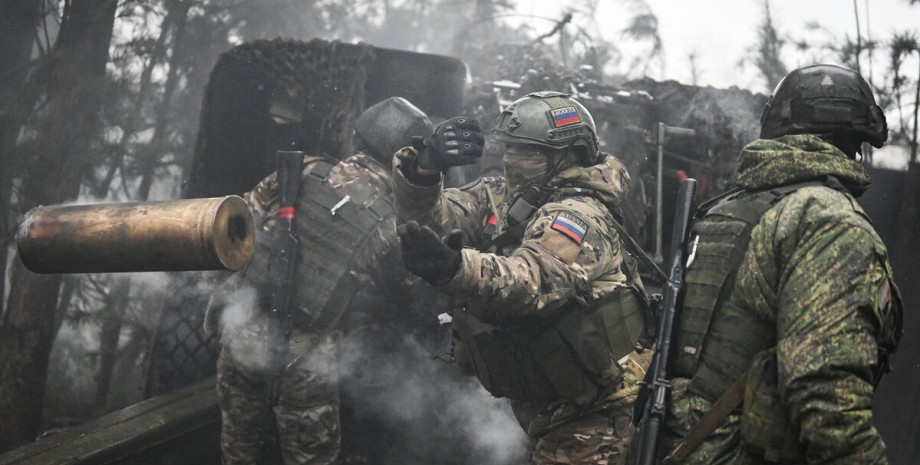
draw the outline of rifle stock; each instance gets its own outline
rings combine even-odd
[[[291,305],[299,248],[295,217],[295,204],[298,196],[304,155],[303,152],[287,151],[277,151],[277,176],[279,203],[276,231],[278,235],[274,244],[269,264],[269,278],[270,306],[268,310],[268,359],[266,368],[263,404],[263,419],[260,434],[260,464],[265,465],[272,452],[275,438],[274,429],[275,420],[273,408],[277,403],[284,366],[287,353],[292,321]]]
[[[659,325],[650,369],[642,388],[644,392],[640,397],[645,399],[645,404],[641,407],[641,416],[636,465],[655,465],[657,448],[662,424],[666,415],[666,403],[667,391],[670,387],[668,365],[673,327],[684,279],[684,252],[687,234],[690,222],[697,183],[695,179],[689,178],[682,183],[679,189],[670,251],[672,258],[669,264],[668,277],[661,309]]]

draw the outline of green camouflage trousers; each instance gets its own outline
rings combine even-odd
[[[281,453],[285,465],[307,465],[332,464],[336,459],[341,444],[338,385],[335,361],[336,337],[316,342],[317,335],[295,330],[290,338],[288,362],[283,372],[278,403],[273,409]],[[217,369],[218,400],[221,413],[221,446],[224,465],[251,465],[258,463],[264,408],[264,372],[259,368],[264,366],[265,355],[264,333],[257,328],[244,328],[232,335],[224,334]]]
[[[613,391],[595,408],[551,430],[537,440],[533,450],[532,461],[533,465],[625,465],[628,447],[635,429],[631,422],[632,410],[638,391],[638,382],[643,379],[651,358],[651,351],[646,351],[642,354],[632,353],[622,365],[626,371]]]

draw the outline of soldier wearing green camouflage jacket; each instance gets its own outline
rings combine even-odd
[[[864,141],[880,147],[888,136],[884,116],[862,77],[850,70],[826,64],[795,70],[778,85],[763,115],[761,137],[742,150],[735,180],[739,188],[701,207],[691,230],[685,294],[672,347],[674,370],[663,439],[659,447],[659,463],[716,464],[887,464],[884,444],[872,422],[872,400],[877,382],[887,369],[887,354],[893,351],[900,335],[901,307],[885,247],[855,199],[869,187],[870,177],[856,158]],[[700,421],[718,399],[738,396],[730,413],[712,421]],[[690,432],[709,422],[714,430],[698,445],[689,443]],[[686,448],[664,461],[681,443]],[[689,450],[682,462],[675,460]]]
[[[529,95],[507,107],[497,123],[496,138],[505,143],[503,178],[485,178],[460,189],[442,189],[442,173],[449,167],[477,161],[483,142],[477,122],[461,117],[443,122],[431,137],[397,153],[394,170],[397,212],[403,248],[405,267],[457,300],[459,307],[453,314],[454,356],[462,371],[475,376],[495,397],[509,397],[520,425],[534,439],[533,464],[625,463],[625,447],[631,435],[630,411],[645,364],[633,351],[645,325],[647,302],[631,256],[626,251],[615,227],[615,212],[630,186],[626,168],[612,156],[598,152],[593,120],[585,108],[564,94],[543,92]]]
[[[337,352],[344,333],[360,330],[362,337],[373,338],[381,321],[394,317],[407,308],[415,279],[402,269],[396,233],[389,168],[384,166],[406,138],[432,131],[427,116],[404,99],[394,97],[369,108],[355,121],[360,152],[341,160],[310,156],[304,159],[300,193],[295,205],[300,250],[294,289],[291,333],[288,341],[269,341],[265,304],[270,250],[278,206],[278,181],[273,173],[244,196],[257,221],[257,246],[252,260],[245,269],[231,276],[211,302],[207,322],[220,322],[221,348],[217,369],[218,399],[221,412],[221,448],[224,465],[260,463],[260,443],[265,417],[265,372],[270,344],[288,344],[273,417],[284,464],[335,464],[341,445],[340,390]]]

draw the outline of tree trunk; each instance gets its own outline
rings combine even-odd
[[[27,80],[37,21],[43,0],[12,0],[0,2],[0,78],[4,84],[0,88],[0,121],[6,114]],[[13,171],[3,155],[5,151],[0,147],[0,166],[6,167],[0,175],[0,316],[3,312],[2,298],[5,294],[7,252],[9,243],[12,239],[12,224],[13,218],[10,211]]]
[[[105,85],[105,71],[117,4],[117,0],[72,0],[66,3],[60,33],[51,53],[47,92],[48,119],[38,140],[42,155],[25,175],[23,182],[23,208],[72,200],[78,197],[82,173],[92,166],[91,147],[99,128],[98,114]],[[17,259],[12,275],[9,302],[0,331],[0,452],[32,440],[40,431],[41,410],[52,338],[52,332],[61,280],[61,276],[38,276],[28,272]]]
[[[0,453],[35,439],[39,432],[46,371],[50,354],[57,294],[61,279],[60,275],[39,276],[30,273],[17,258],[11,270],[11,290],[8,302],[8,308],[0,328]]]
[[[28,78],[29,64],[34,43],[34,38],[43,0],[9,0],[0,3],[0,77],[5,85],[0,86],[0,114],[4,111],[10,103],[14,101],[18,93]]]
[[[137,135],[139,126],[145,112],[145,102],[153,97],[153,70],[166,58],[171,45],[166,41],[172,33],[175,17],[175,9],[167,7],[168,11],[162,23],[155,43],[151,49],[146,63],[140,77],[140,83],[134,104],[134,109],[126,116],[122,126],[123,132],[106,176],[96,189],[95,196],[104,197],[108,192],[110,185],[121,166],[123,158],[128,151],[129,141]],[[183,18],[189,8],[186,4],[183,14]],[[131,200],[146,200],[146,198],[139,199],[131,197]]]
[[[97,387],[95,405],[98,411],[103,412],[107,402],[113,371],[117,358],[120,335],[124,320],[125,310],[128,304],[131,282],[126,278],[116,278],[111,291],[105,299],[106,305],[100,310],[103,314],[100,331],[99,370],[97,374]]]
[[[164,88],[162,100],[156,108],[155,115],[154,133],[147,153],[143,160],[141,172],[141,180],[136,197],[140,200],[147,200],[155,178],[156,170],[159,166],[169,135],[168,125],[173,95],[177,89],[180,76],[179,69],[186,57],[187,49],[184,47],[188,12],[190,6],[188,2],[170,5],[169,16],[174,17],[175,27],[173,42],[173,52],[169,64],[169,69]]]

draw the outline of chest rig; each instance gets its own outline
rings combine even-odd
[[[308,158],[305,163],[300,195],[295,205],[297,210],[296,219],[301,251],[297,269],[297,279],[293,297],[296,309],[292,317],[297,326],[305,330],[324,331],[335,325],[358,291],[360,284],[350,271],[364,245],[381,222],[395,214],[390,195],[385,195],[366,206],[354,202],[336,191],[329,182],[329,173],[337,162],[324,158]],[[260,278],[258,269],[265,269],[267,264],[254,263],[247,271],[256,280]],[[265,229],[271,234],[272,224],[265,224]],[[256,252],[253,261],[260,255],[267,256]]]
[[[617,361],[635,350],[637,339],[645,331],[648,314],[648,302],[633,262],[627,257],[624,265],[630,284],[584,307],[572,300],[548,318],[536,317],[511,321],[488,321],[465,311],[455,313],[453,329],[455,333],[454,355],[463,370],[476,376],[487,390],[495,396],[534,402],[562,400],[571,400],[580,406],[593,401],[623,373]],[[513,221],[510,228],[500,233],[491,220],[487,221],[483,233],[489,240],[479,249],[506,255],[521,245],[527,221],[552,196],[546,196],[533,208],[525,220]],[[505,205],[493,209],[496,220],[502,222],[515,209],[512,201],[511,206]]]

